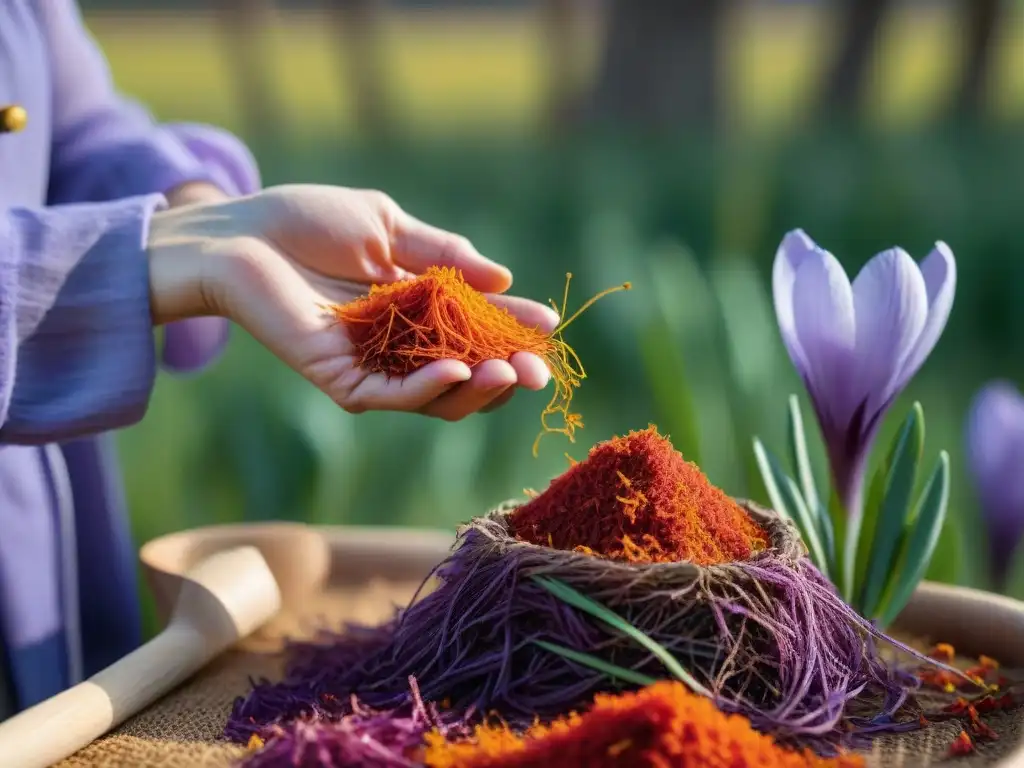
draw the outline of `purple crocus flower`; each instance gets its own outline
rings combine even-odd
[[[861,514],[863,478],[870,449],[885,412],[930,354],[945,326],[954,300],[957,267],[951,250],[940,241],[920,266],[901,248],[892,248],[873,257],[851,283],[836,257],[813,242],[801,229],[786,234],[775,258],[773,273],[774,301],[781,334],[790,357],[810,395],[827,448],[834,488],[848,515],[857,518]]]
[[[1012,557],[1024,533],[1024,424],[1024,398],[1012,383],[996,381],[985,386],[974,398],[968,417],[966,439],[969,465],[988,531],[992,574],[998,587],[1005,587]]]

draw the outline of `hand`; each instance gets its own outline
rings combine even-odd
[[[367,290],[369,284],[393,281],[422,273],[430,264],[460,268],[466,280],[527,324],[552,331],[559,319],[552,310],[536,302],[502,295],[512,284],[510,271],[480,255],[466,239],[425,224],[406,213],[383,193],[315,185],[294,185],[272,188],[251,197],[180,207],[153,215],[149,243],[154,323],[162,323],[193,316],[215,314],[231,318],[345,409],[354,413],[370,410],[413,411],[450,420],[497,407],[508,400],[518,386],[536,390],[546,387],[550,374],[542,359],[522,352],[508,361],[486,361],[472,369],[455,360],[439,360],[398,381],[356,368],[353,347],[343,329],[321,309],[321,305],[348,302]]]
[[[207,182],[187,182],[169,190],[165,194],[169,207],[176,208],[189,205],[214,203],[227,200],[228,196],[219,188]]]

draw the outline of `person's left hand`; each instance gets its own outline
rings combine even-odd
[[[168,190],[164,194],[170,208],[176,208],[188,205],[207,204],[229,200],[229,196],[219,188],[208,182],[187,182]]]
[[[313,185],[291,185],[267,190],[257,195],[210,204],[198,203],[155,215],[151,227],[151,253],[172,258],[150,258],[157,280],[165,286],[188,281],[195,268],[204,269],[202,309],[175,307],[175,291],[163,291],[170,298],[164,303],[154,295],[154,317],[161,322],[184,313],[213,313],[232,318],[351,413],[369,410],[409,410],[450,420],[497,407],[507,401],[518,387],[542,389],[551,377],[544,361],[534,355],[520,352],[507,361],[489,360],[471,369],[457,360],[439,360],[398,381],[356,368],[348,336],[319,308],[325,304],[345,303],[366,292],[370,283],[386,283],[420,274],[433,264],[461,269],[466,281],[529,325],[551,331],[559,321],[556,313],[538,302],[503,295],[513,282],[509,270],[485,258],[464,238],[426,224],[406,213],[387,196],[379,192]],[[206,266],[196,266],[197,253],[205,254]]]

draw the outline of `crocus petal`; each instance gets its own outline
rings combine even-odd
[[[993,572],[999,584],[1005,579],[1012,556],[1024,535],[1024,473],[1020,470],[1024,463],[1024,398],[1010,383],[998,381],[988,385],[979,392],[972,404],[967,424],[968,463],[982,508],[983,517],[988,533]]]
[[[826,411],[819,416],[826,416],[832,424],[842,425],[852,412],[848,396],[848,385],[855,366],[853,355],[855,347],[855,321],[853,295],[850,283],[842,267],[832,254],[823,251],[817,258],[804,258],[796,272],[793,287],[793,317],[796,335],[807,362],[806,376],[807,384],[818,406]]]
[[[951,311],[954,299],[957,277],[956,263],[953,253],[945,243],[937,242],[935,247],[920,265],[927,293],[928,311],[925,325],[902,369],[893,385],[893,391],[889,396],[901,390],[917,372],[933,349],[944,329]]]
[[[1008,381],[996,381],[985,386],[976,396],[969,412],[967,431],[968,465],[978,487],[979,492],[987,506],[996,501],[1015,502],[1024,518],[1024,475],[1020,463],[1024,458],[1024,396]]]
[[[925,326],[928,306],[925,283],[920,270],[909,254],[898,247],[875,256],[859,273],[852,286],[856,325],[856,341],[857,375],[854,396],[867,402],[866,413],[873,414],[884,408],[891,383],[896,380]]]
[[[776,253],[773,268],[773,296],[776,314],[782,338],[792,362],[799,372],[806,378],[807,361],[796,333],[793,309],[793,288],[797,270],[807,258],[820,258],[823,252],[803,230],[797,229],[786,234]]]

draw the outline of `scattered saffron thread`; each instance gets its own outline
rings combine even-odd
[[[950,746],[949,751],[949,756],[965,756],[971,754],[975,751],[973,741],[970,736],[965,730],[961,730]]]
[[[487,360],[507,360],[518,352],[529,352],[543,358],[549,367],[554,384],[554,394],[540,416],[542,428],[533,446],[533,455],[538,456],[540,439],[547,433],[562,433],[573,443],[576,429],[584,427],[581,415],[570,410],[573,392],[587,375],[577,354],[563,338],[564,330],[599,299],[618,291],[632,289],[629,282],[604,290],[587,301],[550,334],[523,324],[504,308],[495,305],[465,281],[461,272],[449,267],[430,267],[423,275],[404,281],[372,286],[368,294],[345,304],[325,307],[336,320],[344,324],[355,349],[358,365],[365,370],[391,377],[404,377],[434,361],[444,359],[458,360],[471,367]],[[550,302],[561,317],[566,311],[571,273],[567,273],[562,305]],[[549,416],[561,414],[562,426],[549,424]]]
[[[453,740],[440,730],[427,733],[424,761],[429,768],[539,768],[556,765],[608,768],[627,766],[634,768],[661,768],[665,766],[718,768],[858,768],[865,763],[860,756],[819,757],[810,750],[796,751],[779,746],[770,736],[757,732],[745,717],[723,713],[712,702],[693,693],[677,681],[661,681],[636,692],[614,695],[598,694],[589,710],[582,714],[573,713],[546,724],[537,724],[520,735],[501,722],[478,725],[469,739]]]
[[[928,721],[959,720],[963,725],[948,749],[951,756],[972,754],[978,742],[998,740],[998,733],[982,718],[985,714],[1008,710],[1019,705],[1018,697],[1010,689],[1016,684],[1001,674],[999,662],[982,654],[973,664],[958,657],[953,646],[947,643],[939,643],[930,650],[928,658],[946,665],[945,669],[922,666],[915,672],[924,690],[955,696],[952,702],[938,710],[928,712]],[[960,666],[967,667],[960,672]]]
[[[768,546],[767,534],[736,501],[712,484],[695,464],[687,461],[653,425],[645,430],[633,432],[596,445],[584,461],[575,462],[544,491],[514,511],[508,520],[513,531],[522,541],[632,562],[692,562],[702,566],[745,559]]]
[[[999,672],[998,662],[984,655],[977,660],[977,664],[970,666],[963,670],[953,665],[957,658],[954,647],[947,643],[938,643],[928,652],[928,658],[945,666],[930,667],[921,665],[916,674],[924,687],[949,694],[961,691],[979,693],[982,699],[992,693],[997,692],[1006,681]]]

